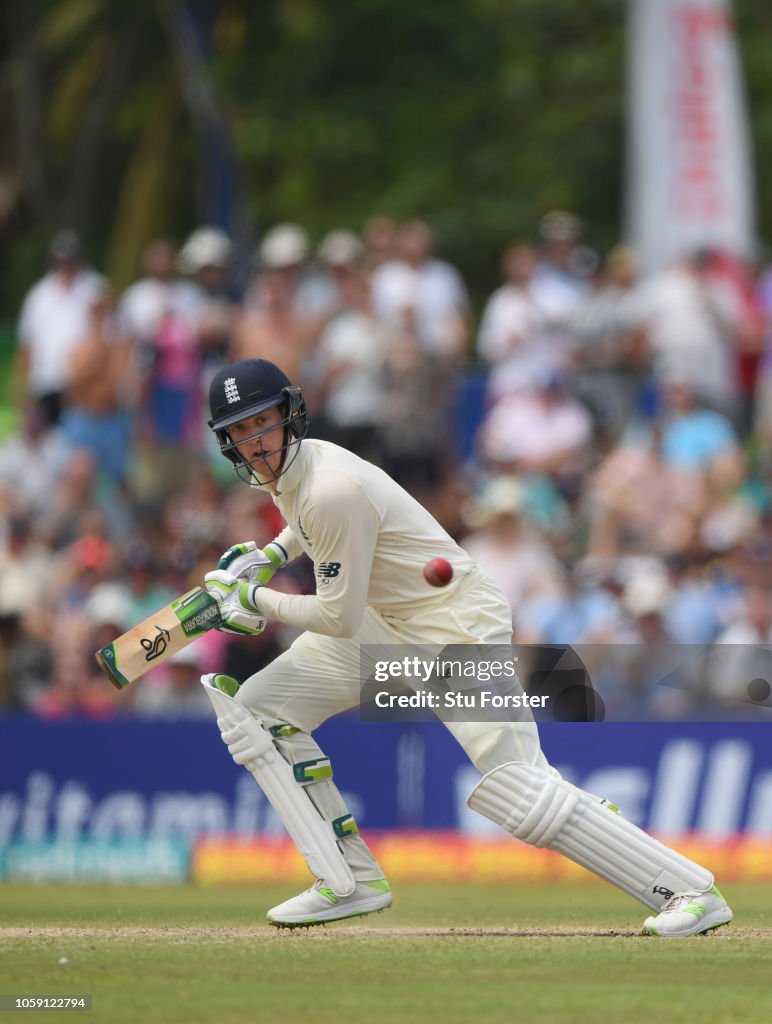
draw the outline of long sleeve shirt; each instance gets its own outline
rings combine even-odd
[[[318,440],[304,440],[290,465],[279,481],[274,501],[288,525],[277,538],[292,559],[306,552],[315,564],[316,595],[289,595],[264,587],[256,597],[262,613],[294,627],[329,636],[350,637],[357,631],[367,605],[395,620],[409,621],[418,611],[446,608],[455,586],[432,588],[423,577],[423,566],[431,559],[441,555],[454,567],[454,584],[478,567],[424,507],[380,469],[336,445]]]

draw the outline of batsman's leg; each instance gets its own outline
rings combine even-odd
[[[382,870],[365,843],[333,779],[331,763],[309,732],[330,716],[355,704],[359,696],[359,648],[351,642],[304,634],[282,655],[239,687],[237,681],[221,676],[203,678],[202,683],[228,687],[236,697],[227,717],[218,714],[218,724],[235,760],[249,768],[303,855],[317,880],[310,889],[274,908],[267,914],[270,923],[288,927],[323,923],[382,910],[392,903],[392,894]],[[276,787],[274,775],[281,777],[281,785]],[[266,761],[272,765],[270,774],[265,769]]]
[[[271,728],[277,748],[292,768],[295,779],[303,786],[310,801],[322,820],[331,822],[342,857],[352,876],[353,889],[344,895],[335,892],[322,874],[310,889],[268,911],[268,920],[277,926],[309,925],[347,918],[385,909],[391,905],[392,894],[382,870],[359,833],[356,823],[334,782],[331,764],[311,735],[285,723],[276,723]]]
[[[568,783],[555,770],[540,764],[508,762],[488,771],[469,797],[468,806],[489,818],[526,843],[555,850],[615,885],[657,913],[644,922],[644,932],[669,937],[684,936],[706,932],[732,920],[732,912],[716,886],[709,871],[658,841],[622,817],[614,806]]]
[[[707,870],[659,842],[623,818],[612,806],[566,782],[547,762],[541,750],[537,727],[529,711],[516,722],[445,722],[483,777],[470,796],[468,805],[527,843],[556,850],[638,899],[658,914],[645,920],[644,931],[657,935],[676,936],[702,933],[732,920],[732,913]],[[511,611],[497,588],[481,582],[461,605],[454,606],[454,619],[460,630],[459,641],[464,643],[464,630],[468,641],[511,648]],[[516,677],[511,682],[510,693],[524,693]]]
[[[360,836],[355,822],[332,779],[332,766],[312,737],[289,723],[268,720],[258,717],[234,699],[239,687],[237,680],[221,675],[212,675],[201,678],[218,716],[217,721],[222,737],[235,761],[248,769],[262,788],[317,880],[309,890],[271,910],[267,919],[274,924],[287,927],[317,924],[385,909],[391,902],[391,892],[380,868]]]
[[[635,897],[657,913],[644,922],[644,932],[665,936],[678,936],[702,933],[729,922],[733,914],[718,890],[709,871],[649,836],[624,818],[610,804],[568,783],[548,764],[540,747],[537,727],[529,712],[518,721],[446,723],[483,776],[468,800],[469,806],[529,844],[554,849]],[[523,691],[516,679],[512,685],[513,692]],[[506,631],[494,640],[504,643]]]

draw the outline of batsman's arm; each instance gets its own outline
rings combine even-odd
[[[115,640],[95,653],[96,660],[117,688],[122,689],[183,648],[199,636],[220,624],[219,603],[206,590],[196,587],[159,610]]]
[[[276,538],[273,543],[278,544],[285,550],[287,555],[286,561],[291,561],[303,554],[303,548],[298,538],[290,526],[286,526]]]
[[[315,595],[286,594],[269,588],[256,587],[252,595],[255,608],[263,614],[293,627],[335,637],[351,637],[361,623],[365,611],[379,524],[377,511],[357,482],[342,474],[329,473],[314,496],[313,506],[303,511],[304,522],[313,542],[314,560],[317,584]]]

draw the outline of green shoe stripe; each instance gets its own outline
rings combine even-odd
[[[367,886],[377,892],[383,892],[381,893],[391,892],[390,886],[388,882],[385,878],[381,879],[361,882],[360,884]]]

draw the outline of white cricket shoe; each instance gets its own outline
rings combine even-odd
[[[716,886],[706,892],[688,891],[674,894],[664,905],[658,915],[645,919],[642,933],[664,937],[681,937],[704,933],[728,923],[733,919],[733,913]]]
[[[338,896],[319,879],[310,889],[273,908],[267,914],[268,922],[279,927],[306,927],[368,914],[386,909],[392,904],[392,894],[387,879],[357,882],[354,890],[349,896]]]

